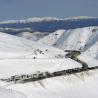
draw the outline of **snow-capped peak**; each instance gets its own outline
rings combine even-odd
[[[97,17],[83,16],[78,16],[76,17],[64,18],[50,17],[35,17],[21,20],[11,20],[1,21],[0,24],[7,24],[12,23],[10,24],[17,23],[23,23],[36,22],[49,21],[53,21],[66,20],[73,20],[86,19],[97,19]]]

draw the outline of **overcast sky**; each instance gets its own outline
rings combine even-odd
[[[16,19],[20,19],[34,17],[34,16],[41,17],[46,16],[44,17],[48,16],[63,17],[82,16],[93,16],[98,17],[98,0],[0,0],[0,20]]]

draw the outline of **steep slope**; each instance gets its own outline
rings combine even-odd
[[[88,46],[89,47],[93,45],[91,43],[97,42],[96,41],[94,37],[96,36],[97,33],[98,35],[97,31],[98,27],[84,27],[86,28],[81,28],[69,30],[66,32],[64,33],[68,33],[66,37],[66,34],[65,34],[62,36],[63,38],[58,39],[58,42],[56,42],[56,47],[58,47],[62,49],[69,50],[86,50]]]
[[[83,28],[72,29],[66,30],[59,30],[55,32],[51,33],[48,35],[40,39],[39,42],[46,44],[51,45],[58,48],[65,50],[76,50],[85,51],[91,47],[97,42],[98,38],[98,27],[85,27]]]

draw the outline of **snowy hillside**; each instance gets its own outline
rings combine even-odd
[[[72,29],[66,30],[59,30],[55,32],[51,33],[48,35],[42,38],[37,42],[40,42],[46,44],[51,45],[58,48],[65,50],[76,50],[85,51],[89,48],[93,46],[98,40],[98,27],[87,27],[83,28]],[[98,50],[97,48],[96,51]]]
[[[21,20],[15,20],[1,21],[0,24],[0,98],[81,98],[98,98],[98,92],[97,94],[98,87],[97,82],[98,84],[98,18],[88,17],[77,17],[64,19],[60,18],[54,18],[49,17],[47,18],[33,18]],[[25,82],[22,81],[25,80]]]
[[[39,43],[42,43],[48,45],[54,45],[61,36],[61,35],[65,33],[65,30],[58,30],[56,31],[51,33],[46,36],[45,36],[38,40]]]
[[[47,58],[45,59],[50,58],[55,58],[55,56],[58,56],[56,55],[61,54],[63,57],[64,53],[62,50],[49,46],[43,45],[44,44],[39,44],[36,42],[31,41],[23,38],[7,34],[0,32],[0,58],[9,58],[7,59],[12,58],[12,59],[14,58],[18,58],[22,59],[29,58]]]

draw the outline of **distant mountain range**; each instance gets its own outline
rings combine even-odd
[[[59,18],[51,18],[53,17],[40,18],[34,17],[36,18],[31,18],[23,20],[17,20],[1,21],[0,23],[0,27],[3,28],[7,28],[22,29],[29,28],[30,31],[31,29],[34,33],[34,31],[45,32],[52,32],[59,29],[67,29],[65,30],[72,29],[86,27],[93,26],[97,26],[98,24],[98,18],[90,17],[82,17],[66,18],[65,19]]]

